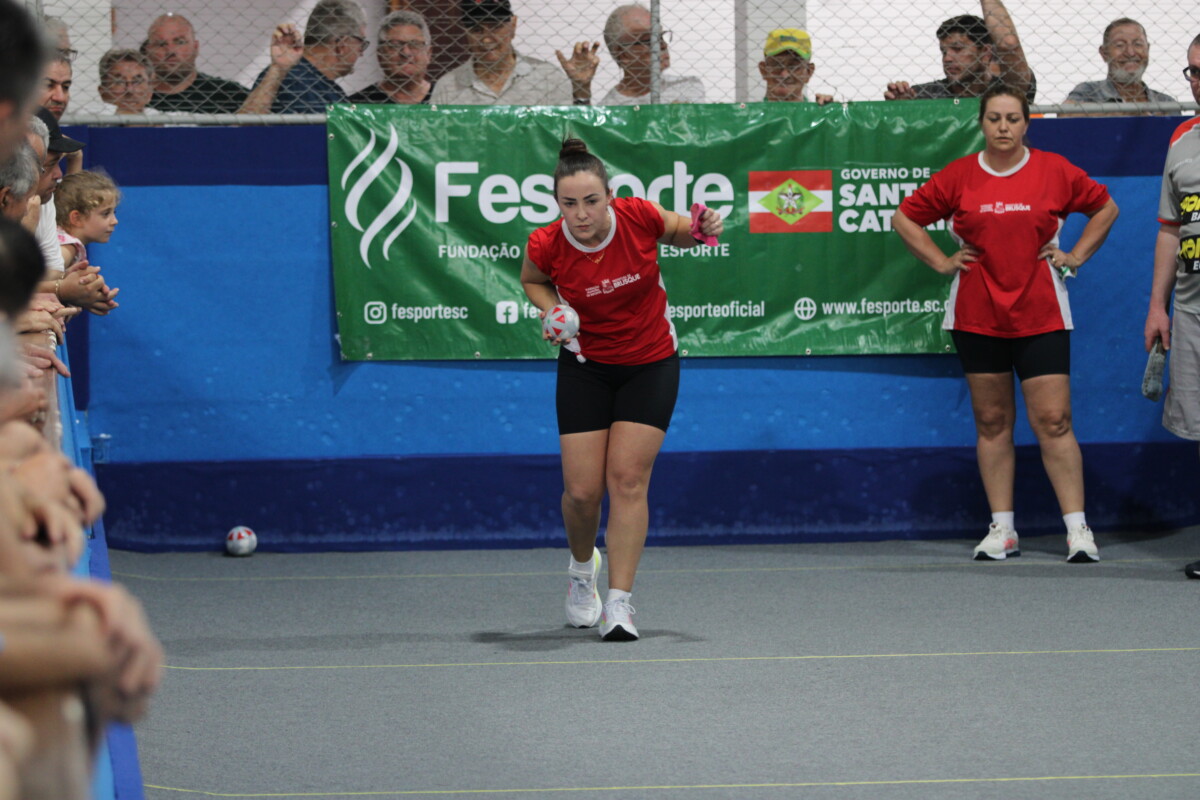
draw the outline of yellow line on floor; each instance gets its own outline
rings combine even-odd
[[[587,665],[693,663],[814,661],[819,660],[893,659],[956,657],[1125,654],[1146,653],[1179,653],[1200,651],[1200,647],[1164,647],[1158,648],[1043,650],[915,653],[851,654],[830,654],[770,656],[691,657],[626,659],[546,660],[520,661],[424,663],[369,665],[236,666],[214,667],[166,665],[167,670],[209,672],[246,671],[409,669],[485,667],[523,667]]]
[[[1200,778],[1200,773],[1163,773],[1151,774],[1015,777],[992,778],[926,779],[859,781],[795,782],[726,784],[618,786],[592,787],[516,788],[370,791],[350,792],[327,791],[318,793],[236,793],[214,792],[144,784],[144,788],[214,797],[247,798],[361,797],[370,796],[430,796],[504,794],[536,794],[578,792],[635,792],[672,790],[677,791],[691,790],[850,787],[925,785],[960,785],[994,783],[1025,783],[1059,781],[1087,781],[1184,778]]]
[[[170,583],[234,582],[239,583],[266,582],[425,579],[462,579],[561,576],[565,571],[551,571],[454,573],[403,573],[352,575],[230,576],[165,577],[118,571],[111,572],[114,578]],[[748,567],[658,569],[652,568],[639,568],[639,574],[697,574],[846,571],[863,570],[918,570],[960,567],[969,569],[1037,567],[1056,567],[1075,570],[1081,569],[1078,565],[1070,565],[1058,558],[1043,561],[1027,558],[1020,562],[1009,560],[1002,565],[978,564],[969,560],[957,560],[952,562],[903,565],[883,564],[865,564],[837,566]],[[1100,565],[1131,564],[1180,561],[1179,557],[1103,560]]]

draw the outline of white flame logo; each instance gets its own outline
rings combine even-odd
[[[356,181],[346,197],[344,210],[348,220],[355,229],[363,233],[359,247],[361,259],[370,270],[371,266],[368,256],[369,247],[374,240],[400,213],[412,194],[412,173],[407,164],[399,158],[394,159],[401,169],[401,179],[395,195],[373,221],[364,229],[358,218],[358,208],[363,196],[374,181],[389,167],[398,148],[398,136],[394,126],[389,125],[390,136],[384,151]],[[371,155],[376,143],[375,133],[371,130],[369,143],[349,164],[342,175],[341,186],[344,190],[353,170]],[[383,257],[387,258],[392,244],[402,231],[412,222],[417,209],[415,201],[406,217],[400,221],[383,242]]]

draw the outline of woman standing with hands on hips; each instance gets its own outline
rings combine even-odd
[[[934,270],[953,278],[943,328],[950,330],[967,378],[977,432],[977,460],[993,518],[986,536],[974,550],[974,558],[999,560],[1020,554],[1014,522],[1015,408],[1014,369],[1021,384],[1029,418],[1067,527],[1068,561],[1098,562],[1098,551],[1085,517],[1082,457],[1072,427],[1069,380],[1071,315],[1064,282],[1100,248],[1119,212],[1106,189],[1059,155],[1028,148],[1024,143],[1030,111],[1024,95],[1003,86],[989,90],[980,99],[979,121],[987,144],[983,152],[953,161],[902,203],[892,223],[911,253]],[[1058,237],[1065,218],[1074,211],[1090,217],[1073,249],[1063,251]],[[950,233],[961,248],[947,257],[922,227],[948,217]]]
[[[679,386],[678,344],[657,259],[659,242],[684,249],[695,245],[690,220],[644,199],[613,196],[604,164],[577,138],[564,141],[554,176],[555,197],[563,219],[531,233],[520,277],[529,300],[544,313],[561,302],[574,307],[580,319],[579,333],[572,338],[551,340],[563,346],[558,357],[556,402],[564,482],[562,512],[571,554],[566,612],[571,626],[599,626],[602,640],[637,640],[630,597],[648,529],[648,489],[652,468],[670,422]],[[604,493],[610,497],[606,541],[609,563],[609,593],[602,604],[597,586],[602,554],[595,548]],[[699,220],[701,234],[714,237],[724,230],[720,214],[706,208]]]

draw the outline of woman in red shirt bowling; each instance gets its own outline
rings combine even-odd
[[[1030,110],[1024,96],[1006,87],[996,87],[981,97],[979,119],[986,142],[985,151],[953,161],[902,203],[892,225],[913,255],[941,274],[953,277],[943,328],[950,330],[968,382],[977,431],[977,460],[993,518],[986,536],[974,550],[974,558],[999,560],[1020,554],[1013,513],[1015,393],[1013,371],[1020,381],[1030,421],[1066,524],[1069,562],[1097,562],[1099,554],[1085,517],[1082,457],[1072,426],[1069,377],[1071,317],[1065,283],[1102,245],[1119,211],[1105,188],[1059,155],[1028,148],[1024,143]],[[1065,218],[1074,211],[1090,217],[1073,249],[1063,251],[1058,237]],[[922,227],[941,219],[950,219],[948,229],[960,248],[947,257]]]
[[[696,245],[691,220],[640,198],[615,198],[609,186],[607,170],[579,139],[564,141],[554,176],[555,196],[563,219],[531,233],[520,277],[529,300],[544,313],[559,303],[572,306],[581,324],[577,336],[551,340],[562,345],[557,364],[556,403],[564,479],[562,510],[571,555],[566,611],[569,623],[579,628],[600,625],[601,639],[615,641],[637,640],[630,597],[648,526],[647,494],[652,468],[670,422],[679,385],[678,345],[657,260],[659,242],[684,249]],[[595,546],[604,493],[610,497],[606,541],[609,560],[609,593],[602,604],[597,586],[602,556]],[[724,230],[720,215],[707,208],[699,218],[700,234],[716,237]]]

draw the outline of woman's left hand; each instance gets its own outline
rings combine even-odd
[[[1043,258],[1048,259],[1051,265],[1057,269],[1068,268],[1073,275],[1082,263],[1081,259],[1071,253],[1063,251],[1052,244],[1046,244],[1041,249],[1038,255],[1039,259]]]
[[[706,208],[700,218],[700,230],[706,236],[720,236],[724,229],[723,223],[723,219],[719,213],[710,208]]]

